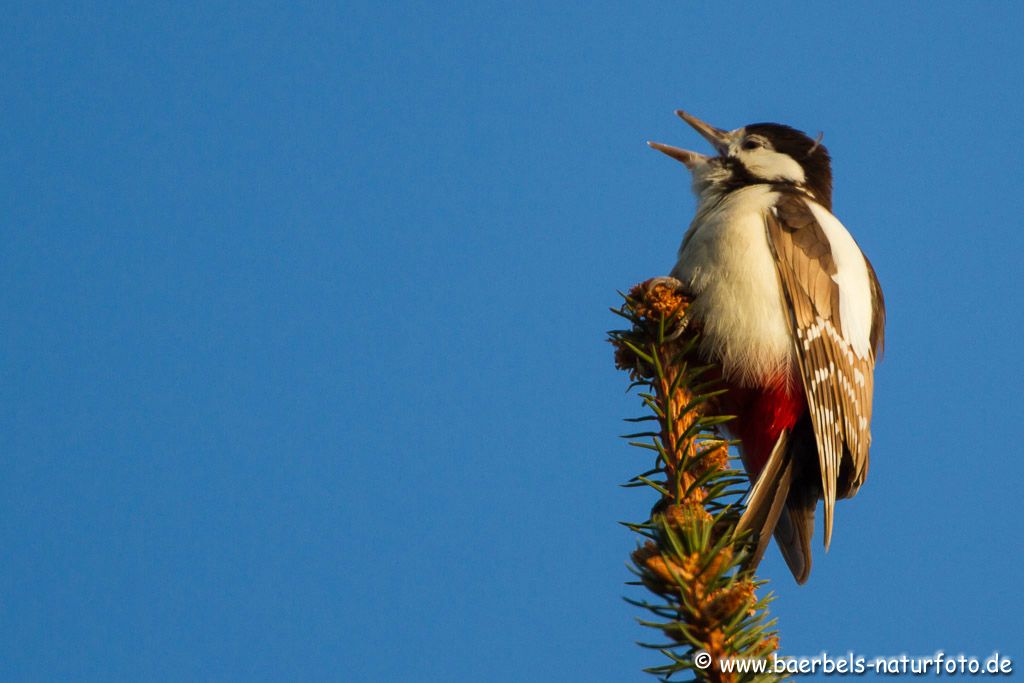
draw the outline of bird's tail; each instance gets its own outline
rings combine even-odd
[[[812,425],[809,419],[805,418],[794,427],[787,454],[792,466],[792,479],[788,488],[785,508],[778,521],[774,534],[783,556],[797,583],[802,584],[808,579],[812,564],[811,541],[813,535],[815,510],[822,491],[820,470],[817,466],[817,448]]]
[[[782,430],[766,463],[751,489],[746,502],[746,508],[737,525],[736,534],[750,533],[754,549],[747,563],[750,568],[756,568],[763,556],[770,538],[783,512],[792,480],[793,470],[793,462],[788,453],[790,441],[790,430]]]
[[[817,493],[809,494],[809,489],[794,483],[790,488],[783,511],[774,530],[774,535],[784,558],[797,583],[802,584],[806,582],[809,576],[812,564],[811,541],[814,529],[814,515],[818,498]]]
[[[794,431],[784,430],[780,435],[765,466],[760,473],[749,494],[746,508],[736,528],[739,534],[750,530],[755,546],[747,565],[753,569],[759,564],[773,533],[789,568],[798,584],[805,583],[810,573],[812,561],[811,540],[814,529],[814,517],[819,491],[799,469],[801,463],[806,461],[808,455],[814,457],[813,432],[809,441],[798,423]],[[809,446],[813,449],[809,454],[801,452]]]

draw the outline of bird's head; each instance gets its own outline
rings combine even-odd
[[[747,185],[765,183],[791,185],[809,193],[826,208],[831,208],[832,180],[830,158],[827,150],[820,142],[791,127],[774,123],[755,123],[730,131],[719,129],[679,109],[676,114],[710,142],[717,152],[717,156],[709,156],[659,143],[649,142],[650,146],[685,164],[693,174],[694,188],[699,196],[725,193]]]

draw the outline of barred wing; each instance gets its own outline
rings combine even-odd
[[[825,545],[830,544],[835,499],[854,496],[868,471],[875,352],[881,347],[884,322],[884,305],[874,272],[848,232],[826,209],[798,194],[782,193],[767,217],[768,239],[776,259],[782,289],[790,310],[800,372],[815,435],[825,503]]]

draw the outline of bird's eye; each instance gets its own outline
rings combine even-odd
[[[748,139],[742,143],[742,150],[752,150],[760,148],[763,146],[761,142],[755,139]]]

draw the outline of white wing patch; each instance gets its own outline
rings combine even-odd
[[[815,201],[805,201],[827,237],[837,272],[831,277],[839,288],[840,298],[839,305],[841,333],[859,359],[866,359],[871,352],[870,334],[873,316],[871,286],[866,262],[860,248],[840,221]]]

